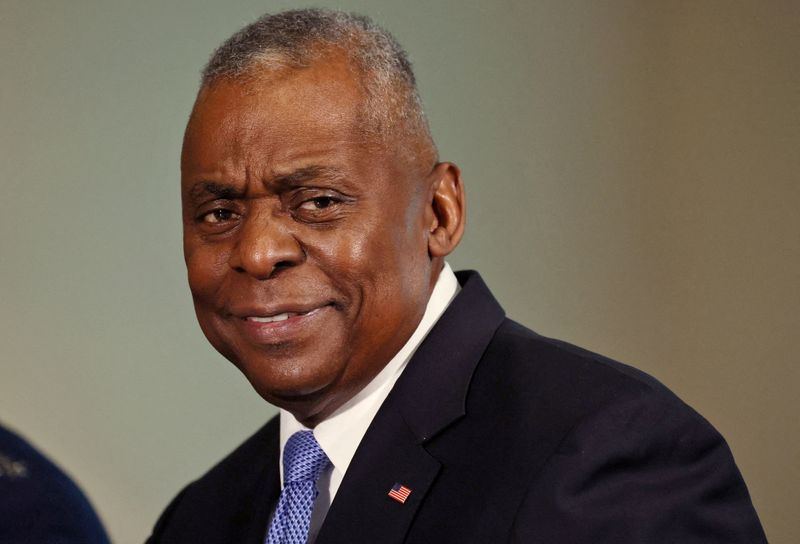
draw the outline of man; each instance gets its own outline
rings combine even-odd
[[[282,413],[174,499],[155,526],[151,542],[516,542],[764,542],[764,536],[742,480],[725,443],[710,425],[654,380],[630,368],[536,334],[507,319],[476,272],[454,275],[443,260],[460,241],[464,228],[464,191],[457,166],[439,161],[419,101],[408,59],[393,38],[363,17],[307,9],[264,17],[228,39],[210,59],[186,132],[181,162],[185,257],[198,320],[210,343],[242,371],[259,394]]]

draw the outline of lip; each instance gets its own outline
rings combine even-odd
[[[261,310],[238,315],[234,314],[234,321],[245,337],[255,344],[270,344],[283,343],[307,334],[319,325],[328,313],[334,309],[330,304],[307,308],[278,308],[267,310]],[[262,321],[267,317],[278,316],[289,313],[287,318],[274,321]]]

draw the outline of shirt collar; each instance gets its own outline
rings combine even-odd
[[[406,343],[372,381],[328,418],[317,425],[313,430],[315,438],[330,459],[334,469],[344,475],[356,450],[372,420],[416,350],[461,288],[449,264],[445,263],[432,292],[423,316],[416,329]],[[281,460],[285,445],[291,435],[298,431],[309,430],[296,420],[290,412],[280,409],[280,442]],[[283,468],[281,463],[281,479],[282,481]]]

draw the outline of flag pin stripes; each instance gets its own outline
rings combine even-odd
[[[412,490],[404,486],[399,483],[395,483],[389,491],[387,495],[401,504],[405,503],[412,491]]]

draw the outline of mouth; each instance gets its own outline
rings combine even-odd
[[[239,315],[237,321],[242,332],[252,343],[260,345],[282,344],[286,342],[296,341],[322,332],[327,321],[326,316],[330,317],[330,311],[334,308],[329,303],[309,308],[297,308],[291,309],[281,308],[269,311],[263,310],[250,311]]]
[[[243,318],[247,321],[258,323],[271,323],[285,321],[292,318],[300,316],[306,316],[321,309],[322,308],[317,308],[302,312],[285,312],[273,315],[263,316],[247,316]]]

